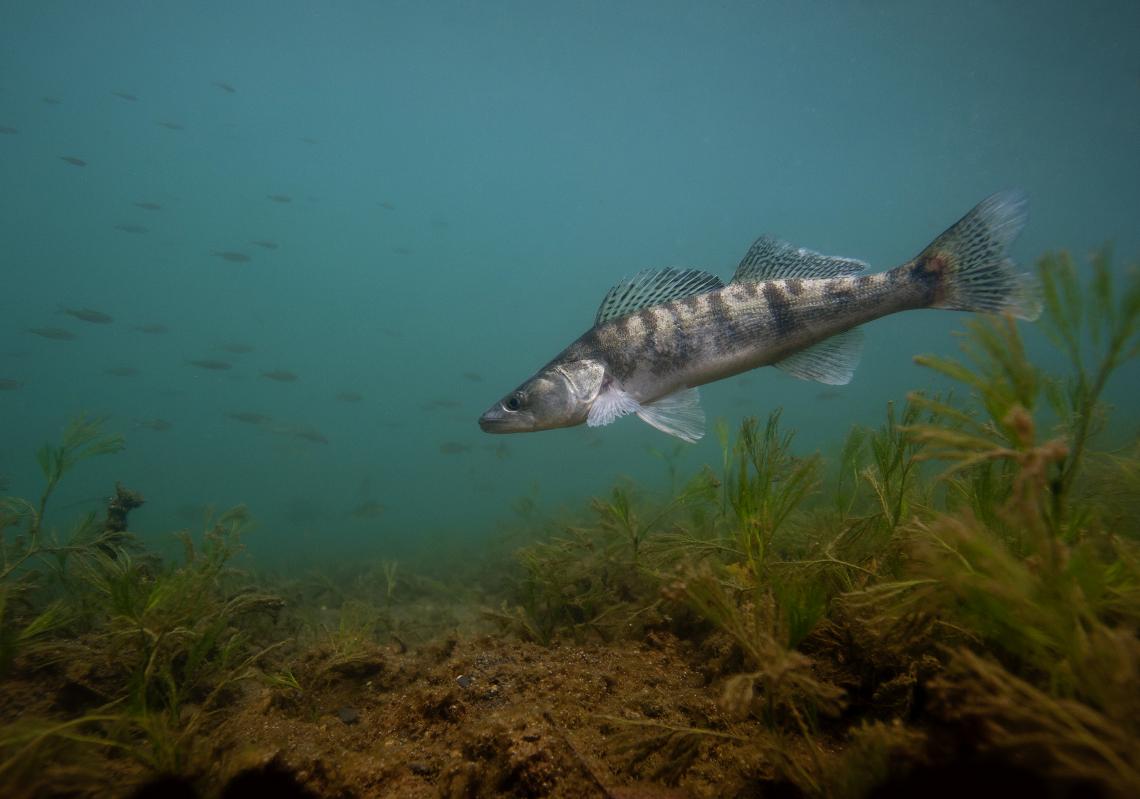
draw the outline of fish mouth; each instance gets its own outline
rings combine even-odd
[[[495,434],[500,434],[520,432],[524,432],[531,429],[531,425],[526,422],[518,412],[508,414],[498,402],[480,416],[478,422],[481,429],[485,432]]]
[[[496,409],[492,408],[479,417],[478,423],[480,427],[484,432],[491,433],[503,433],[514,432],[509,426],[508,421],[502,416],[501,411],[496,413]]]

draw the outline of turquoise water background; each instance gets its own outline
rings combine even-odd
[[[1013,252],[1027,266],[1049,248],[1084,254],[1111,240],[1121,269],[1140,252],[1140,9],[1137,3],[592,3],[0,2],[0,378],[20,385],[0,393],[0,470],[13,494],[38,495],[41,482],[32,453],[82,411],[110,415],[107,427],[128,437],[124,453],[79,467],[59,496],[54,523],[93,508],[118,479],[148,497],[131,524],[150,543],[197,522],[206,507],[247,503],[261,527],[246,543],[269,566],[298,569],[321,559],[391,554],[494,534],[519,497],[577,508],[621,474],[660,484],[674,441],[631,418],[609,427],[492,438],[478,430],[477,415],[591,325],[597,303],[615,280],[646,267],[687,266],[728,276],[755,237],[766,232],[823,252],[861,258],[883,270],[902,262],[989,193],[1016,185],[1030,192],[1032,219]],[[886,401],[935,382],[911,361],[918,352],[952,354],[963,315],[932,310],[872,323],[862,364],[852,384],[836,391],[767,369],[702,389],[708,416],[731,424],[780,406],[802,449],[832,448],[852,424],[879,424]],[[1132,371],[1113,387],[1121,436],[1133,437],[1138,376]],[[712,435],[679,455],[684,470],[721,458]],[[93,308],[115,317],[111,324],[84,323],[60,309]],[[61,342],[27,332],[56,326],[77,336]],[[1038,334],[1027,334],[1044,364],[1054,356]],[[231,361],[228,371],[202,370],[189,361]],[[234,411],[271,416],[260,425],[235,421]],[[292,383],[263,377],[273,369],[294,372]],[[249,262],[231,262],[216,252],[244,253]]]

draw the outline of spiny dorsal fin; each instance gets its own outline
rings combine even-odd
[[[645,269],[632,277],[623,279],[607,292],[598,310],[595,321],[596,325],[627,314],[672,300],[721,288],[725,285],[717,276],[698,270],[665,269]]]
[[[831,385],[846,385],[851,381],[861,356],[864,338],[861,328],[857,327],[826,339],[772,365],[800,379],[809,380]]]
[[[829,256],[795,246],[768,236],[763,236],[755,241],[739,265],[732,279],[732,283],[755,282],[791,278],[811,279],[855,275],[868,269],[867,263],[854,259]]]

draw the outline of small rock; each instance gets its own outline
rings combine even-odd
[[[360,715],[355,709],[348,707],[342,707],[338,709],[334,713],[345,725],[352,725],[358,723],[360,719]]]
[[[468,675],[459,675],[456,680],[460,687],[465,689],[469,687],[472,682],[472,678]]]
[[[423,762],[414,761],[408,763],[409,770],[414,774],[418,776],[430,776],[435,773],[435,769],[430,765]]]

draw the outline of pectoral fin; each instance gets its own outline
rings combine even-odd
[[[700,440],[705,433],[705,415],[700,405],[699,391],[695,388],[684,389],[645,405],[641,404],[615,384],[610,384],[594,400],[587,417],[587,424],[591,427],[608,425],[617,419],[633,413],[656,429],[690,443]]]
[[[587,426],[594,427],[608,425],[617,419],[630,414],[639,412],[641,405],[615,383],[609,383],[594,400],[587,415]]]

